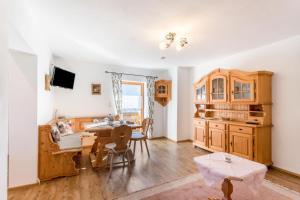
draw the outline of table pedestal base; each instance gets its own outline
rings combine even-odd
[[[222,190],[224,197],[223,199],[226,200],[232,200],[231,195],[233,191],[233,186],[230,179],[226,178],[225,178],[222,184]],[[208,200],[219,200],[221,199],[213,198],[208,198]]]
[[[231,179],[225,178],[222,184],[222,191],[224,195],[224,198],[227,200],[232,200],[231,195],[233,191],[233,186],[230,180]]]

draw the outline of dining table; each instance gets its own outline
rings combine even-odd
[[[121,125],[126,125],[130,127],[134,130],[142,128],[142,125],[134,123],[121,123],[117,121],[113,122],[107,123],[89,123],[85,124],[85,132],[93,133],[96,138],[93,144],[89,155],[90,157],[91,163],[93,168],[103,168],[107,166],[106,157],[107,152],[105,150],[105,145],[113,142],[111,135],[111,130],[112,132],[113,128]],[[129,162],[134,161],[134,157],[132,155],[132,159]]]

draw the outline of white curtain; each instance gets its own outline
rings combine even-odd
[[[147,91],[148,105],[148,117],[153,120],[154,106],[154,101],[155,85],[154,87],[155,82],[155,78],[151,76],[146,76]],[[153,125],[151,124],[148,131],[148,138],[152,138],[153,136]]]
[[[117,114],[121,117],[122,111],[122,75],[121,73],[117,73],[113,72],[114,73],[111,73],[112,82],[113,92],[114,99],[116,110],[117,110]]]

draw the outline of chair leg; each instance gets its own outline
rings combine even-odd
[[[150,155],[147,143],[146,139],[144,140],[147,151],[148,157],[150,157]]]
[[[141,152],[143,152],[142,141],[143,140],[140,140]]]
[[[128,163],[129,168],[131,164],[130,157],[128,151],[126,152],[126,156]]]
[[[131,141],[130,139],[129,144],[129,148],[131,145],[132,139]]]
[[[114,155],[115,154],[111,153],[110,158],[110,165],[109,178],[111,178],[112,171],[113,165],[113,159]]]
[[[108,153],[106,156],[106,166],[110,166],[110,158],[111,156],[109,152]]]
[[[136,144],[136,140],[134,140],[134,158],[135,156]]]
[[[125,154],[123,154],[122,157],[123,167],[125,167]]]

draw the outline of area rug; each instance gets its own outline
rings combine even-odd
[[[139,199],[148,200],[207,200],[208,197],[213,198],[217,198],[222,199],[222,192],[219,190],[221,189],[208,187],[204,183],[201,174],[195,174],[173,181],[169,182],[150,188],[135,192],[123,197],[115,198],[118,200],[141,200]],[[244,185],[234,183],[234,191],[232,195],[232,200],[300,200],[300,194],[296,192],[283,187],[266,180],[265,180],[262,185],[259,192],[255,195],[251,194]]]

